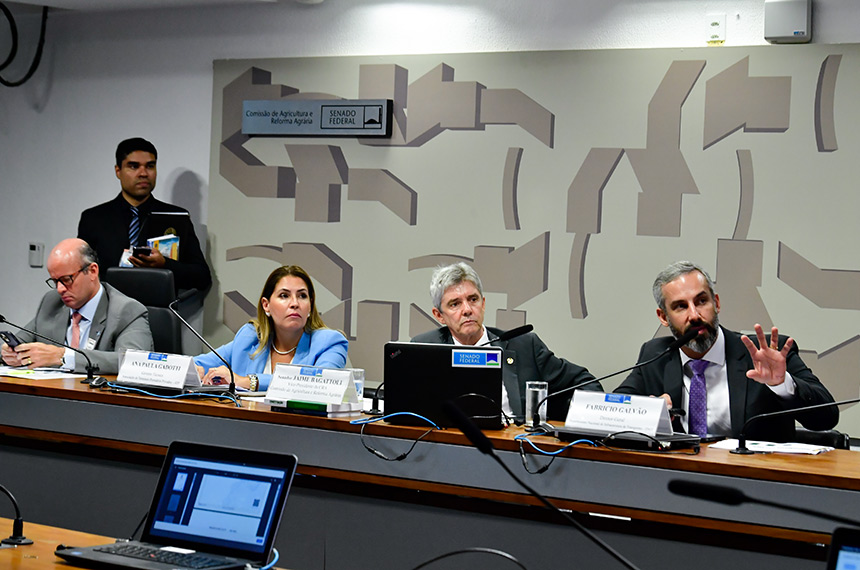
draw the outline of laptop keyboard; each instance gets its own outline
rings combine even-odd
[[[116,544],[93,549],[98,551],[127,557],[163,563],[185,568],[198,569],[204,569],[224,564],[224,559],[216,559],[206,555],[197,553],[186,554],[168,551],[162,549],[132,544]]]

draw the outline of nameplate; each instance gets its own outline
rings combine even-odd
[[[277,406],[287,406],[288,401],[298,401],[323,404],[336,404],[357,403],[358,400],[353,373],[350,369],[336,369],[284,364],[277,364],[265,398],[266,403]]]
[[[355,136],[385,138],[391,138],[392,101],[383,99],[338,100],[247,100],[243,101],[242,120],[242,133],[246,135],[317,136]]]
[[[191,356],[131,350],[126,350],[121,360],[117,382],[126,385],[181,390],[187,386],[200,386],[200,380]]]
[[[577,390],[574,394],[565,423],[566,427],[606,432],[607,434],[628,431],[654,436],[658,434],[672,434],[672,429],[665,400],[661,398],[655,398],[635,395],[604,393],[591,391]]]

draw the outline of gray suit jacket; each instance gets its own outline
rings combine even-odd
[[[512,410],[518,421],[523,421],[525,410],[525,385],[527,381],[540,380],[548,382],[548,393],[552,394],[560,390],[585,382],[594,378],[585,368],[558,357],[548,348],[536,334],[529,333],[501,343],[493,342],[491,346],[497,346],[503,348],[503,382],[509,398]],[[548,418],[555,420],[565,420],[573,390],[561,396],[548,399]],[[440,328],[417,336],[411,340],[417,342],[444,344],[453,344],[451,333],[447,327]],[[493,339],[501,335],[503,330],[487,327],[489,338]],[[600,383],[595,381],[582,389],[602,391]]]
[[[153,350],[153,341],[146,308],[139,302],[126,296],[106,283],[102,283],[104,293],[96,310],[89,334],[89,339],[96,339],[94,349],[83,350],[98,368],[98,372],[105,374],[117,374],[119,353],[121,349]],[[58,341],[64,341],[70,321],[70,311],[63,303],[58,293],[54,290],[44,294],[34,319],[27,324],[26,328]],[[45,342],[24,331],[16,334],[22,342]],[[86,361],[79,353],[75,359],[75,372],[85,372]]]

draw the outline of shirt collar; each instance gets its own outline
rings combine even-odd
[[[487,328],[482,325],[482,335],[478,342],[471,346],[476,346],[484,344],[489,344],[488,332]],[[457,338],[451,333],[452,339],[454,344],[460,346],[464,346],[463,343],[459,342]]]
[[[705,360],[721,367],[725,364],[725,338],[721,327],[717,327],[717,337],[714,343],[701,359],[701,360]],[[687,363],[692,359],[682,350],[680,350],[681,361],[682,367],[686,367]]]
[[[89,322],[92,322],[99,303],[104,293],[104,288],[100,283],[99,289],[95,295],[77,311],[82,315],[82,318]],[[73,314],[76,310],[70,309],[70,314]]]

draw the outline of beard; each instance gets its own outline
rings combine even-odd
[[[670,330],[676,339],[681,337],[685,332],[691,328],[702,328],[706,331],[704,335],[700,334],[692,340],[688,342],[685,346],[694,352],[701,354],[706,353],[713,345],[717,338],[719,322],[718,314],[715,314],[711,322],[703,320],[695,321],[690,323],[686,330],[682,331],[678,330],[670,321],[669,326]]]

